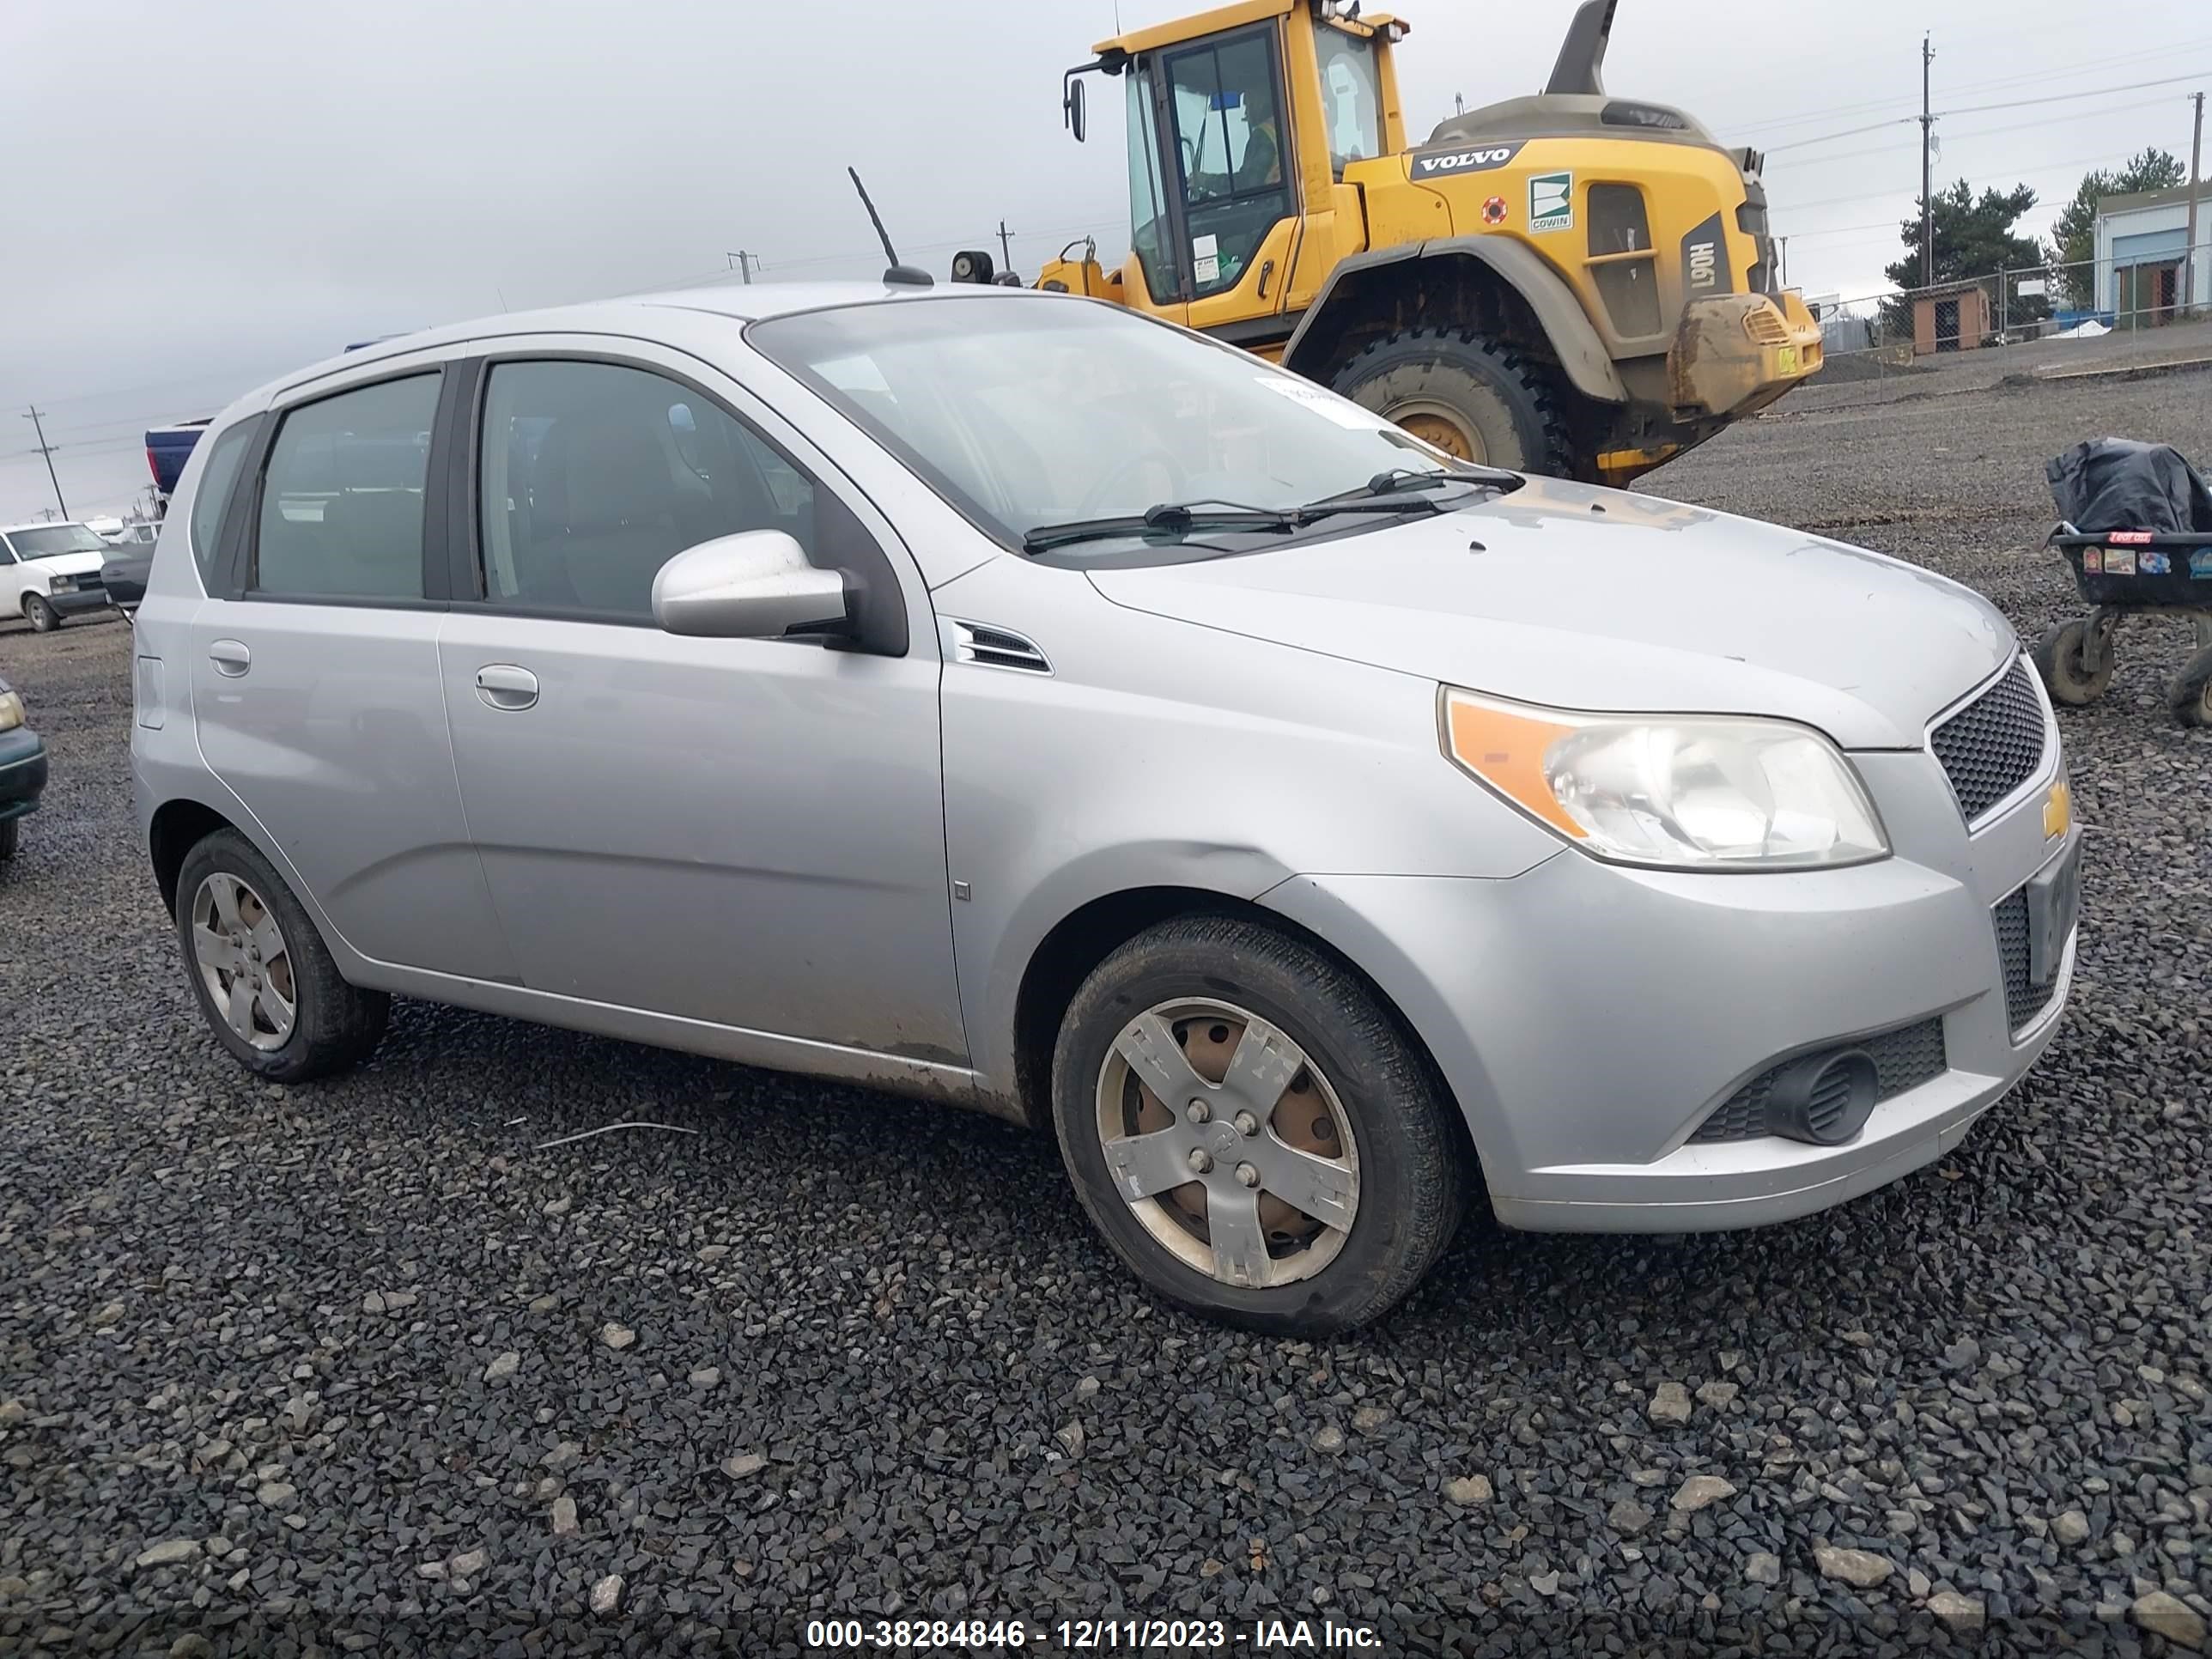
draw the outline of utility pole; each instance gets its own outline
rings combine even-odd
[[[752,285],[751,265],[757,257],[746,251],[740,250],[725,254],[726,258],[735,262],[735,267],[740,270],[744,285]]]
[[[1785,289],[1789,287],[1787,270],[1787,251],[1789,237],[1783,236],[1777,239],[1779,254],[1778,287]]]
[[[2201,90],[2194,94],[2195,118],[2192,142],[2182,289],[2179,297],[2181,309],[2185,313],[2196,304],[2196,271],[2197,267],[2198,200],[2202,189],[2200,167],[2206,94]]]
[[[25,417],[33,420],[38,440],[38,446],[46,463],[63,519],[68,518],[66,504],[52,459],[52,448],[44,439],[42,422],[40,412],[32,405]]]
[[[1920,120],[1923,129],[1923,286],[1934,285],[1932,217],[1932,125],[1934,118],[1930,103],[1931,67],[1934,55],[1929,36],[1923,33],[1923,107]]]
[[[998,235],[1001,242],[1002,252],[1002,270],[1012,270],[1013,264],[1011,254],[1011,233],[1003,218],[999,224]]]

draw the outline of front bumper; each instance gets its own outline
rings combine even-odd
[[[109,608],[111,602],[105,586],[95,583],[88,586],[50,592],[46,596],[58,614],[70,615]]]
[[[2014,1030],[1992,909],[2069,844],[2044,836],[2043,805],[2063,767],[2053,741],[2044,775],[1969,838],[1940,769],[1925,751],[1854,756],[1899,851],[1882,862],[1835,872],[1722,876],[1632,871],[1566,851],[1510,881],[1328,876],[1293,878],[1261,901],[1334,943],[1364,966],[1422,1036],[1467,1116],[1496,1213],[1505,1224],[1544,1231],[1679,1232],[1761,1224],[1811,1213],[1887,1183],[1942,1154],[2030,1068],[2059,1024],[2073,971],[2075,940],[2067,939],[2048,1002]],[[1694,1144],[1691,1133],[1741,1085],[1789,1054],[1933,1018],[1942,1020],[1947,1070],[1877,1104],[1858,1134],[1840,1147],[1773,1138]]]
[[[21,727],[0,734],[0,822],[33,811],[46,781],[48,770],[46,752],[42,740],[34,732]]]
[[[1737,419],[1762,409],[1818,370],[1824,360],[1821,328],[1795,289],[1775,295],[1754,294],[1724,295],[1688,302],[1668,356],[1669,394],[1677,413]]]

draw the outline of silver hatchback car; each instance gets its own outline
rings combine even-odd
[[[1776,1222],[1860,1194],[1939,1156],[2027,1071],[2060,1018],[2072,969],[2079,846],[2051,714],[2002,617],[1968,590],[1871,552],[1687,506],[1461,465],[1353,404],[1234,349],[1099,302],[1041,293],[863,287],[729,288],[520,315],[398,339],[281,380],[226,410],[196,450],[161,535],[137,634],[135,770],[140,820],[189,979],[218,1040],[260,1077],[304,1082],[368,1054],[394,993],[947,1100],[1055,1131],[1077,1196],[1121,1260],[1173,1302],[1273,1332],[1326,1333],[1380,1314],[1416,1284],[1475,1196],[1520,1229],[1679,1231]]]

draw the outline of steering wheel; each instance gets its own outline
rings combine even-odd
[[[1186,475],[1175,457],[1164,448],[1154,448],[1126,458],[1111,468],[1084,496],[1080,506],[1084,516],[1093,516],[1106,511],[1121,509],[1138,514],[1159,501],[1176,499],[1185,492]],[[1155,465],[1166,471],[1170,483],[1164,493],[1152,496],[1134,507],[1126,506],[1131,487],[1139,469]]]

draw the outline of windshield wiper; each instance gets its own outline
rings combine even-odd
[[[1496,470],[1449,471],[1400,467],[1380,471],[1362,486],[1310,502],[1302,511],[1310,514],[1323,508],[1341,509],[1348,504],[1382,501],[1391,496],[1438,490],[1455,484],[1499,489],[1519,484],[1519,475]],[[1414,506],[1410,501],[1395,505]]]
[[[1085,541],[1161,534],[1180,536],[1194,529],[1269,532],[1289,532],[1304,522],[1301,510],[1259,508],[1232,502],[1202,500],[1156,504],[1141,514],[1114,515],[1037,526],[1024,535],[1024,550],[1035,553]]]

